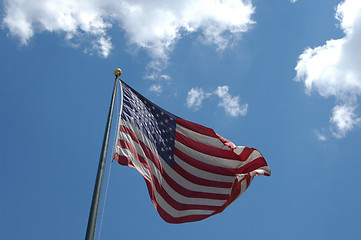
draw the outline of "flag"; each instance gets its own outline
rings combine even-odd
[[[188,121],[174,115],[156,105],[134,90],[122,81],[122,102],[114,158],[119,164],[129,166],[138,170],[144,178],[152,201],[159,214],[167,223],[180,223],[198,221],[221,212],[232,202],[240,196],[249,186],[254,177],[258,175],[270,176],[270,169],[259,151],[249,147],[237,147],[231,142],[217,134],[211,129]]]

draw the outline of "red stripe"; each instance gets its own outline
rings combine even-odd
[[[157,210],[162,219],[169,223],[179,224],[182,223],[199,221],[209,217],[213,215],[212,214],[206,215],[191,215],[180,217],[177,218],[173,217],[166,212],[159,206],[158,206]]]
[[[162,168],[161,164],[158,159],[154,154],[143,142],[139,140],[135,133],[129,128],[123,125],[120,125],[119,127],[119,131],[124,133],[130,136],[134,142],[136,142],[140,145],[144,152],[147,158],[151,160],[160,171]],[[119,139],[118,140],[119,142]]]
[[[140,155],[137,152],[133,145],[128,142],[123,141],[117,145],[127,146],[127,148],[134,156],[144,168],[148,169],[151,174],[153,184],[149,185],[152,187],[155,186],[156,190],[169,205],[178,210],[196,209],[203,210],[215,210],[220,207],[218,206],[214,206],[195,204],[186,204],[180,203],[172,198],[161,185],[158,180],[154,175],[146,159],[145,159]],[[126,162],[131,163],[130,159],[124,156],[122,156],[122,158],[126,158],[127,160],[122,159],[124,163]],[[140,172],[146,181],[150,181],[150,179],[149,179]],[[152,189],[152,193],[153,191],[155,189]]]
[[[235,176],[236,172],[236,170],[237,169],[220,167],[205,163],[191,157],[185,154],[178,149],[176,148],[174,148],[174,155],[186,163],[192,166],[201,170],[216,174],[228,176]]]
[[[248,188],[250,185],[254,177],[253,175],[252,177],[248,176],[250,177],[246,179],[248,179],[247,182],[246,189],[244,190],[248,189]]]
[[[219,200],[225,200],[228,198],[228,194],[222,194],[203,192],[198,192],[187,189],[182,186],[172,179],[167,173],[163,171],[162,174],[163,178],[168,184],[168,185],[180,194],[187,197],[198,198],[203,198]]]
[[[245,190],[247,189],[251,181],[250,180],[250,176],[245,176],[241,181],[235,180],[234,185],[233,185],[231,194],[229,198],[225,204],[221,207],[216,210],[212,215],[214,215],[220,213],[226,208],[242,194],[241,191],[241,185],[243,181],[247,181],[246,189]]]
[[[239,160],[240,162],[240,157],[231,150],[226,150],[210,146],[194,140],[189,138],[186,136],[176,131],[175,136],[176,141],[177,141],[190,148],[194,150],[205,154],[208,155],[216,157],[229,159],[234,160]]]
[[[262,157],[258,157],[260,158],[255,159],[248,163],[243,166],[237,170],[237,174],[238,173],[246,174],[258,169],[265,166],[268,166],[264,158]]]
[[[194,209],[203,210],[215,210],[219,207],[217,206],[211,205],[191,204],[187,204],[181,203],[173,199],[164,189],[159,182],[159,180],[153,175],[152,180],[153,178],[153,185],[157,191],[167,203],[177,210],[181,211],[184,210]]]
[[[185,120],[179,117],[177,119],[177,124],[195,132],[212,137],[213,137],[217,138],[216,134],[213,129],[205,127],[201,125]]]
[[[145,181],[151,183],[146,185],[149,189],[150,187],[152,189],[148,190],[154,194],[150,195],[151,198],[154,204],[155,201],[157,205],[158,204],[155,197],[154,192],[154,187],[159,194],[170,206],[179,211],[186,210],[192,210],[190,209],[197,210],[215,210],[220,207],[219,206],[209,205],[191,204],[187,204],[181,203],[173,199],[165,190],[161,185],[156,177],[152,174],[152,181],[151,181],[146,177],[142,174],[141,174],[145,180]],[[120,157],[128,159],[123,161],[131,162],[131,161],[128,157],[122,156]],[[138,155],[139,158],[143,158],[142,157]],[[147,170],[151,171],[150,169]],[[137,155],[137,153],[134,154]]]
[[[224,200],[228,198],[228,194],[221,194],[202,192],[198,192],[187,189],[182,186],[172,179],[163,169],[158,159],[153,153],[144,143],[139,140],[133,131],[128,128],[127,129],[124,125],[119,129],[123,130],[121,131],[126,130],[127,134],[129,134],[133,140],[134,141],[138,143],[146,154],[146,157],[150,159],[158,169],[162,175],[164,180],[168,183],[169,186],[175,190],[175,191],[184,196],[196,198],[206,198],[211,199]],[[122,144],[126,146],[124,148],[131,150],[133,147],[134,151],[136,151],[134,147],[129,143],[123,140],[118,139],[118,146],[122,148]]]
[[[127,141],[118,139],[118,141],[117,145],[119,148],[126,149],[130,150],[131,152],[136,158],[141,165],[146,168],[150,170],[149,162],[143,157],[137,153],[137,152],[133,144],[128,142]]]
[[[173,166],[173,170],[177,172],[180,175],[189,181],[195,184],[213,187],[224,188],[230,188],[232,187],[232,183],[231,182],[227,182],[215,181],[202,178],[196,176],[190,173],[185,170],[175,162],[174,162]]]
[[[115,153],[114,156],[114,160],[115,160],[120,164],[126,166],[133,167],[134,169],[134,166],[131,160],[127,157],[120,155],[117,153]]]
[[[145,181],[147,185],[148,191],[154,206],[159,214],[163,220],[169,223],[176,223],[174,224],[189,222],[199,221],[208,217],[212,215],[213,214],[205,215],[191,215],[180,217],[174,217],[169,214],[162,208],[160,206],[157,202],[155,198],[154,191],[153,187],[151,182],[145,179]]]
[[[240,159],[243,161],[246,161],[250,155],[251,155],[254,150],[255,152],[255,149],[248,147],[244,147],[244,148],[241,153],[240,155]]]

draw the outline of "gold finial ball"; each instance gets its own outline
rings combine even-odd
[[[122,70],[119,68],[118,68],[114,70],[114,75],[119,77],[122,73]]]

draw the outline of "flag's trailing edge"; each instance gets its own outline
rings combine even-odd
[[[119,164],[129,166],[138,170],[145,179],[153,204],[162,218],[169,223],[180,223],[198,221],[221,212],[247,189],[255,176],[262,175],[270,176],[270,169],[262,155],[258,150],[247,147],[237,147],[231,142],[215,133],[212,129],[187,121],[168,112],[156,105],[122,82],[122,111],[119,120],[118,132],[114,157]]]

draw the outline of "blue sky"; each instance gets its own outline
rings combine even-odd
[[[359,239],[361,235],[360,224],[361,204],[360,175],[357,171],[361,167],[359,143],[361,139],[359,97],[361,93],[360,51],[361,5],[358,0],[328,1],[287,0],[209,1],[96,1],[4,0],[1,7],[0,54],[1,63],[0,98],[0,187],[2,191],[0,203],[0,235],[2,239],[82,239],[85,234],[94,183],[114,78],[113,70],[119,66],[123,71],[122,79],[139,92],[163,108],[185,119],[213,128],[217,133],[238,145],[254,147],[261,151],[271,168],[272,177],[256,177],[250,188],[222,213],[199,222],[175,225],[164,222],[153,207],[142,176],[133,169],[113,163],[100,239],[140,239],[144,238],[171,239],[269,238],[274,239]],[[112,153],[110,148],[104,181],[106,183]]]

